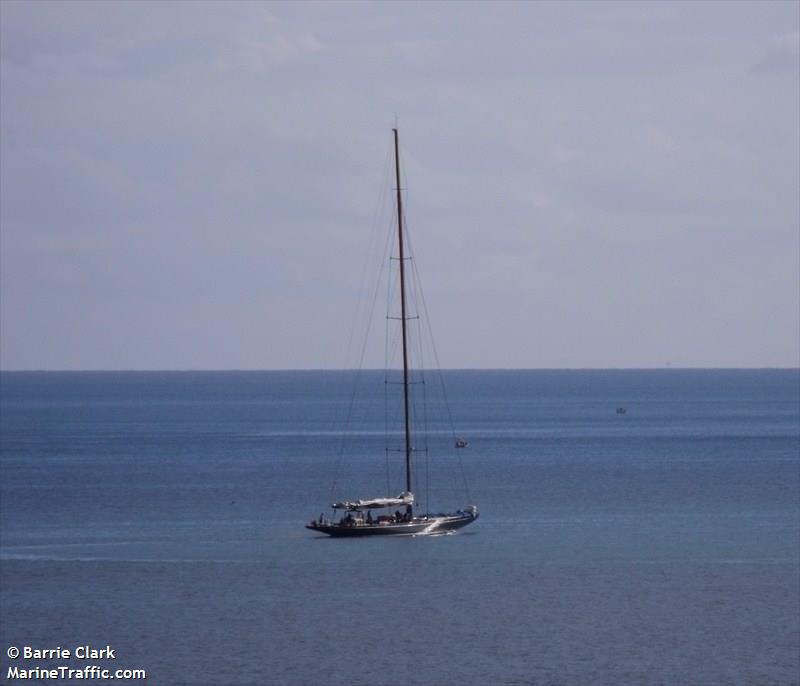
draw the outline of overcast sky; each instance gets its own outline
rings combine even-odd
[[[408,190],[408,216],[443,367],[459,368],[789,366],[800,365],[800,43],[798,2],[562,3],[137,3],[5,2],[0,3],[2,34],[0,188],[0,365],[4,369],[228,369],[340,368],[396,116],[399,122]]]

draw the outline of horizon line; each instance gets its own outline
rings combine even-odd
[[[374,367],[356,368],[334,368],[312,367],[304,368],[295,368],[94,368],[72,369],[50,369],[42,368],[0,369],[0,373],[210,373],[297,372],[373,372],[385,371],[385,368]],[[437,371],[473,372],[473,371],[646,371],[775,371],[800,371],[800,365],[796,366],[679,366],[663,365],[661,366],[633,367],[463,367],[441,368]],[[433,367],[423,367],[424,370],[438,370]]]

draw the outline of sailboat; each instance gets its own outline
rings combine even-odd
[[[431,514],[417,512],[412,480],[413,433],[412,420],[409,358],[408,313],[406,286],[406,253],[404,237],[404,224],[401,187],[398,130],[394,127],[393,132],[396,189],[397,243],[399,251],[400,303],[400,315],[402,348],[404,444],[405,470],[405,490],[398,495],[336,501],[332,505],[335,515],[327,520],[323,515],[307,524],[305,528],[335,537],[344,537],[382,535],[432,535],[449,533],[475,522],[479,515],[477,507],[473,504],[455,512]],[[373,510],[388,510],[388,514],[372,515]],[[458,447],[466,447],[466,441],[459,440]]]

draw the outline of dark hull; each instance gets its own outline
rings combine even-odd
[[[416,518],[410,522],[389,523],[381,524],[346,525],[336,522],[321,524],[316,522],[306,525],[306,528],[335,537],[353,537],[399,535],[411,536],[418,535],[433,535],[451,532],[466,526],[476,520],[478,516],[477,511],[475,514],[461,513]]]

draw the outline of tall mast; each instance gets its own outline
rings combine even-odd
[[[400,277],[401,315],[403,366],[404,411],[405,425],[406,491],[412,492],[411,475],[411,440],[410,417],[409,379],[407,341],[407,326],[405,280],[405,260],[403,234],[403,223],[401,189],[398,136],[398,129],[393,128],[395,160],[398,234]]]

